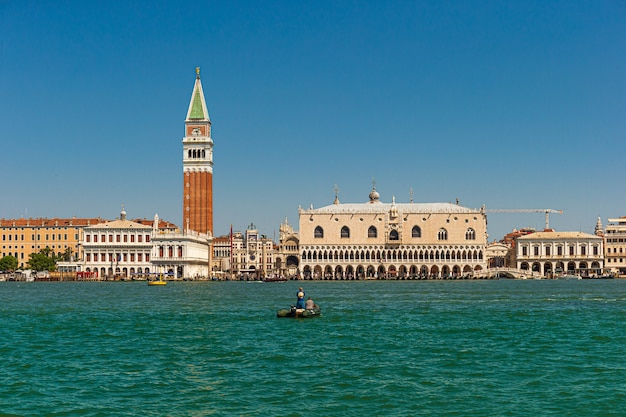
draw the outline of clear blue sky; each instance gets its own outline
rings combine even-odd
[[[298,207],[331,205],[337,183],[341,202],[366,202],[374,177],[383,201],[409,202],[411,188],[416,202],[455,202],[470,208],[548,208],[565,210],[562,215],[551,215],[551,226],[559,230],[592,232],[597,218],[626,216],[624,143],[626,138],[626,3],[620,0],[562,1],[201,1],[197,2],[57,1],[0,1],[0,136],[2,145],[0,217],[117,217],[123,203],[130,218],[159,216],[180,226],[182,219],[182,136],[197,65],[201,67],[203,87],[213,126],[215,235],[227,234],[231,223],[236,231],[253,222],[263,234],[273,238],[285,217],[298,229]],[[499,239],[514,228],[543,227],[544,214],[489,214],[489,240]]]

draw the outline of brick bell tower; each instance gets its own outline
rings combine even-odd
[[[212,186],[213,154],[213,141],[211,137],[211,123],[206,105],[200,78],[200,71],[199,66],[196,70],[196,78],[185,122],[185,136],[182,141],[183,145],[183,227],[185,231],[193,231],[213,235],[213,201]]]

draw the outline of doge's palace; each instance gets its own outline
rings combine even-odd
[[[369,195],[369,202],[341,204],[336,194],[334,204],[319,208],[299,209],[300,243],[299,247],[300,269],[303,279],[358,279],[416,279],[437,278],[446,279],[480,277],[487,268],[485,252],[487,241],[485,208],[473,209],[450,203],[396,203],[394,197],[390,203],[383,203],[374,185]]]

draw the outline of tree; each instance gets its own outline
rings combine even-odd
[[[70,262],[72,259],[72,254],[73,252],[71,247],[67,247],[64,252],[59,252],[57,255],[56,261]]]
[[[18,263],[18,261],[16,257],[10,255],[4,257],[0,259],[0,271],[13,271],[17,269]]]
[[[43,270],[51,271],[55,271],[55,257],[53,252],[51,252],[50,248],[46,247],[38,253],[31,253],[29,256],[28,267],[36,271],[45,271]],[[54,255],[51,257],[48,255],[50,254]]]

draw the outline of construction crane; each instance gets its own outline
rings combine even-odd
[[[508,212],[515,213],[513,212],[521,213],[528,212],[526,213],[535,212],[541,212],[545,213],[545,229],[549,229],[549,213],[558,214],[563,214],[563,210],[545,209],[487,209],[486,212]]]

